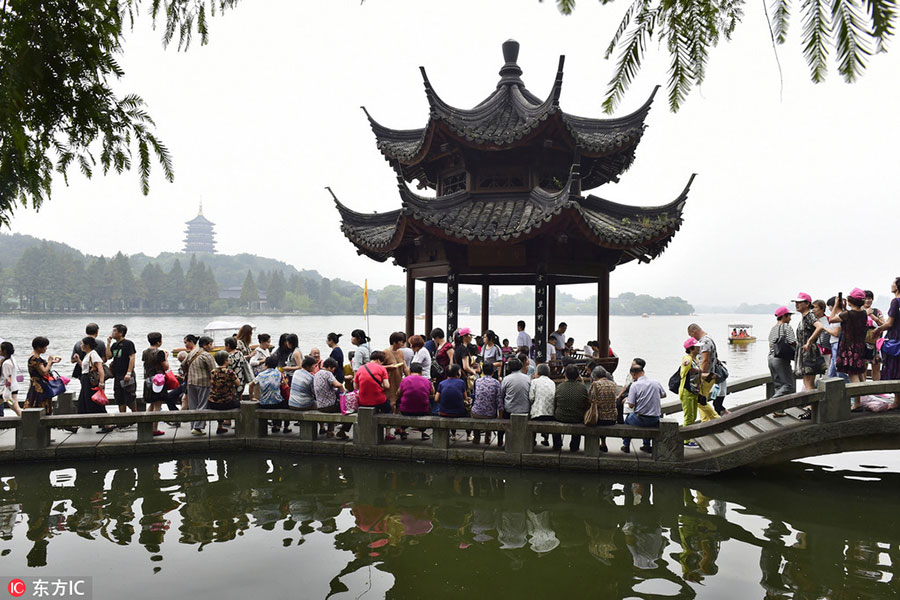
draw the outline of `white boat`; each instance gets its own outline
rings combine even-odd
[[[251,326],[255,333],[256,325],[247,321],[236,318],[234,319],[225,319],[212,321],[205,326],[203,334],[212,338],[214,347],[223,347],[225,338],[235,335],[242,326],[246,324]]]

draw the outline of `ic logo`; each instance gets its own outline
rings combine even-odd
[[[14,597],[19,597],[23,596],[26,592],[26,586],[25,582],[20,579],[14,579],[9,582],[8,587],[9,594]]]

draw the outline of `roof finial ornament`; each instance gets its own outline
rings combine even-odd
[[[199,203],[199,207],[198,214],[199,216],[203,216],[203,210],[202,197]]]
[[[501,77],[498,87],[509,84],[522,84],[520,77],[522,74],[522,69],[518,66],[517,61],[519,50],[519,43],[513,39],[509,39],[502,44],[502,49],[505,63],[499,73]]]

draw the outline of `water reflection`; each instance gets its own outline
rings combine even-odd
[[[857,481],[821,469],[792,465],[780,470],[716,480],[631,479],[534,472],[467,470],[421,465],[349,462],[252,454],[208,459],[198,456],[158,463],[148,459],[76,464],[64,470],[41,465],[16,466],[0,480],[0,551],[8,568],[64,569],[73,552],[86,552],[104,562],[116,559],[117,546],[130,553],[125,575],[137,582],[151,572],[190,576],[211,573],[223,586],[252,577],[245,569],[222,569],[222,548],[230,548],[235,568],[247,561],[301,577],[324,596],[359,595],[361,582],[382,583],[393,597],[444,597],[451,590],[477,590],[483,594],[585,593],[592,597],[722,597],[724,591],[736,598],[896,598],[895,568],[900,538],[894,517],[896,473],[879,473],[878,481]],[[133,597],[150,597],[151,591],[136,584]],[[260,571],[260,584],[270,580]]]

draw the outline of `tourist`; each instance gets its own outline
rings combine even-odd
[[[337,381],[343,385],[345,380],[344,365],[344,355],[342,350],[339,345],[339,341],[342,334],[331,332],[327,335],[326,344],[331,350],[329,357],[335,360],[337,367],[333,373]]]
[[[482,372],[481,377],[477,378],[473,385],[473,401],[471,409],[471,417],[481,419],[492,419],[502,417],[503,408],[500,382],[494,377],[495,371],[494,363],[486,361],[482,366]],[[481,430],[474,430],[473,444],[480,444]],[[491,441],[491,432],[485,432],[485,444],[489,445]]]
[[[81,364],[85,356],[82,341],[79,340],[74,346],[71,361],[75,366],[72,373],[72,379],[80,380],[81,374]],[[85,335],[97,339],[99,332],[99,325],[95,323],[89,323],[85,329]],[[106,345],[103,341],[98,339],[97,342],[97,353],[105,363],[107,354]]]
[[[529,413],[531,420],[542,421],[552,421],[554,417],[554,400],[556,389],[556,385],[550,377],[550,367],[545,363],[537,365],[535,376],[530,382],[529,395],[530,408]],[[542,446],[549,446],[549,434],[542,432]]]
[[[287,404],[281,394],[282,383],[286,381],[282,372],[278,370],[278,359],[274,356],[268,356],[264,362],[264,368],[255,378],[251,390],[251,396],[255,390],[259,402],[258,409],[273,410],[286,408]],[[272,433],[281,433],[281,420],[272,420]],[[285,421],[285,433],[290,433],[289,423]]]
[[[107,413],[105,405],[96,404],[91,398],[97,389],[103,389],[105,382],[105,375],[102,359],[96,350],[98,345],[95,337],[87,336],[82,339],[82,351],[85,355],[81,365],[81,387],[77,403],[77,414],[103,414]],[[115,426],[102,426],[98,433],[107,433],[113,430]],[[77,432],[78,427],[73,426],[65,429],[73,433]],[[90,430],[90,425],[84,427]]]
[[[429,339],[425,343],[425,347],[433,358],[437,351],[444,343],[445,334],[443,329],[439,328],[434,328],[429,334]]]
[[[237,397],[237,392],[242,386],[241,382],[237,375],[228,367],[229,353],[224,350],[220,350],[215,353],[214,358],[216,365],[209,377],[208,409],[213,410],[232,410],[240,406]],[[228,432],[223,420],[219,420],[215,434],[221,435]]]
[[[832,325],[828,323],[826,303],[820,299],[813,301],[811,311],[815,319],[815,326],[813,332],[807,340],[804,345],[805,350],[813,345],[817,345],[820,354],[824,359],[826,367],[826,372],[831,372],[832,354],[830,341]],[[798,343],[804,342],[804,339],[798,339]],[[839,325],[836,330],[839,334]]]
[[[162,334],[159,332],[151,332],[146,335],[149,347],[142,351],[141,359],[143,367],[144,382],[142,389],[142,396],[146,399],[150,397],[151,393],[152,379],[157,374],[155,370],[157,354],[162,345]]]
[[[322,367],[313,375],[313,388],[315,396],[316,410],[325,413],[340,413],[340,395],[343,390],[343,384],[335,378],[338,365],[336,360],[330,357],[323,362]],[[328,423],[326,428],[323,423],[319,423],[319,435],[324,435],[329,438],[334,437],[334,423]],[[350,425],[343,424],[338,436],[339,439],[346,439],[346,432]]]
[[[720,363],[715,342],[698,324],[692,323],[688,328],[688,335],[699,341],[700,349],[700,366],[701,370],[700,389],[700,395],[708,399],[712,398],[714,408],[719,415],[725,414],[724,401],[726,394],[726,382],[721,376]],[[719,386],[719,392],[714,399],[711,393],[717,382]]]
[[[484,344],[481,349],[480,354],[483,364],[492,363],[496,370],[502,366],[503,356],[502,352],[498,344],[499,340],[498,336],[491,330],[487,330],[483,335]]]
[[[701,423],[717,418],[718,414],[709,404],[706,398],[699,395],[699,385],[701,369],[699,365],[700,343],[690,336],[683,344],[686,353],[682,358],[680,369],[679,399],[681,403],[684,415],[683,426],[693,425],[697,420],[698,410],[701,417]],[[691,440],[685,440],[685,447],[696,448],[697,444]]]
[[[509,344],[509,339],[505,338],[502,341],[502,345],[501,349],[504,360],[515,351]]]
[[[362,364],[359,369],[354,372],[354,388],[358,390],[359,406],[374,406],[377,413],[390,413],[392,408],[384,392],[391,386],[388,377],[388,373],[384,366],[386,359],[385,354],[380,351],[373,351],[369,357],[370,360]],[[391,435],[385,435],[386,440],[395,439]],[[353,337],[363,342],[365,338],[357,338],[354,331]]]
[[[404,378],[400,385],[397,398],[398,411],[405,416],[426,416],[431,414],[430,398],[434,393],[434,388],[429,378],[423,375],[425,368],[420,362],[413,362],[410,366],[410,375]],[[407,439],[407,426],[403,426],[397,431],[402,439]],[[420,429],[422,439],[429,439],[424,429]],[[422,340],[421,336],[411,336],[417,339]],[[427,354],[422,346],[421,350]]]
[[[465,404],[468,398],[467,393],[467,387],[465,382],[461,380],[462,370],[458,364],[452,364],[447,371],[447,377],[438,385],[435,396],[435,401],[438,406],[440,416],[453,418],[464,417],[468,415]],[[451,434],[456,434],[452,430]]]
[[[3,341],[0,345],[0,357],[2,357],[2,362],[0,362],[0,386],[2,386],[2,399],[0,399],[0,416],[2,416],[3,408],[4,404],[9,405],[20,419],[22,414],[18,401],[18,393],[19,389],[18,380],[18,367],[13,357],[15,350],[13,344],[8,341]]]
[[[244,391],[254,378],[252,371],[243,353],[240,349],[240,341],[233,337],[229,337],[224,340],[224,346],[228,356],[227,367],[234,372],[240,382],[240,386],[236,393],[235,401],[239,404]],[[226,422],[226,426],[230,425],[230,422]]]
[[[870,340],[867,335],[866,348],[866,358],[871,363],[872,380],[876,381],[881,379],[882,356],[876,347],[876,336]],[[874,301],[874,292],[870,290],[864,290],[866,301],[865,299],[864,307],[870,320],[867,324],[868,329],[872,330],[884,324],[885,320],[882,311],[872,306]]]
[[[370,361],[372,352],[369,344],[370,339],[362,329],[356,329],[351,332],[351,343],[358,348],[353,355],[351,364],[354,374],[361,368],[360,367]]]
[[[387,398],[393,408],[396,409],[397,401],[397,394],[403,377],[409,373],[401,349],[405,342],[406,335],[402,332],[395,332],[390,335],[389,341],[390,345],[383,352],[385,356],[385,363],[389,377],[389,387],[386,393]]]
[[[566,345],[566,340],[565,333],[567,329],[567,323],[563,322],[560,322],[556,330],[550,333],[548,341],[553,345],[554,353],[556,355],[561,359],[565,351]],[[549,359],[549,353],[548,355],[548,361]]]
[[[136,378],[134,372],[134,368],[136,356],[136,350],[133,342],[125,337],[127,333],[127,327],[122,324],[114,324],[111,335],[107,338],[107,360],[112,359],[110,366],[114,378],[113,387],[114,398],[120,413],[125,413],[128,407],[134,412],[136,408]]]
[[[508,420],[512,414],[528,414],[531,407],[529,397],[531,379],[526,372],[527,366],[518,358],[511,358],[507,364],[508,373],[501,382],[501,392],[503,412],[501,417]],[[501,429],[498,433],[498,446],[503,446],[504,433]]]
[[[520,353],[530,354],[532,343],[532,338],[525,330],[525,321],[520,319],[517,323],[517,331],[518,331],[516,343],[517,351]]]
[[[584,357],[590,360],[600,358],[599,348],[599,344],[595,341],[588,341],[583,350]]]
[[[455,352],[453,343],[449,340],[440,339],[435,339],[437,349],[434,360],[440,368],[440,372],[435,379],[436,383],[442,380],[446,377],[447,368],[454,362]]]
[[[163,401],[168,405],[170,410],[177,410],[175,403],[170,397],[166,387],[166,373],[170,370],[166,352],[158,347],[155,349],[151,347],[143,352],[142,357],[145,367],[145,379],[151,373],[150,387],[145,389],[145,400],[150,412],[161,412]],[[161,436],[165,433],[159,429],[158,422],[152,422],[153,436]],[[159,337],[161,342],[161,335],[157,333]],[[181,425],[177,422],[176,427]]]
[[[252,341],[252,337],[253,327],[248,324],[243,324],[235,336],[237,343],[237,348],[246,359],[249,359],[251,352],[250,346]]]
[[[460,376],[464,381],[476,375],[474,355],[471,351],[470,345],[472,338],[471,330],[466,327],[458,329],[454,337],[455,339],[453,359],[453,363],[460,367]]]
[[[837,370],[848,375],[850,382],[864,382],[866,377],[867,363],[865,355],[865,339],[867,331],[867,322],[868,316],[864,308],[865,295],[862,289],[854,288],[845,300],[839,295],[829,318],[830,323],[841,323],[841,333],[836,361]],[[851,411],[858,412],[862,410],[859,397],[853,397]],[[845,309],[849,303],[849,310]]]
[[[51,367],[61,361],[61,356],[48,356],[47,361],[40,356],[46,352],[50,343],[47,337],[39,336],[32,339],[32,346],[33,350],[27,361],[27,369],[30,380],[29,387],[26,397],[25,408],[44,408],[47,415],[52,414],[52,397],[45,397],[45,391],[43,383],[50,372]]]
[[[311,370],[313,374],[317,373],[322,367],[321,353],[319,348],[315,347],[310,350],[309,354],[315,361],[315,362]]]
[[[556,421],[563,423],[584,424],[585,414],[590,405],[590,398],[584,383],[579,380],[579,368],[574,365],[568,365],[565,369],[566,380],[556,387],[554,399],[554,411],[553,415]],[[572,434],[569,446],[571,452],[576,452],[580,450],[581,434]],[[562,435],[553,433],[553,448],[556,452],[562,449]]]
[[[791,359],[789,355],[793,355],[793,350],[788,351],[787,346],[795,349],[797,342],[794,331],[790,326],[792,313],[786,307],[782,306],[775,311],[776,324],[771,328],[768,338],[769,349],[768,356],[768,364],[770,373],[772,377],[774,390],[773,398],[795,393],[795,378],[791,366]],[[773,416],[780,417],[786,416],[784,411],[776,411]]]
[[[306,356],[301,363],[301,369],[295,371],[291,383],[290,395],[289,399],[288,408],[294,410],[312,410],[316,408],[316,398],[314,388],[314,376],[312,371],[315,366],[316,360],[311,356]]]
[[[627,403],[634,411],[625,419],[625,424],[641,427],[658,427],[661,415],[661,399],[667,396],[664,388],[659,382],[649,379],[645,374],[646,361],[641,358],[634,358],[630,371],[633,381],[629,391]],[[651,439],[644,438],[640,450],[647,453],[652,453]],[[622,452],[629,453],[631,438],[623,438]],[[701,341],[701,352],[703,347]]]
[[[299,348],[299,340],[297,334],[282,334],[277,352],[279,359],[279,365],[289,381],[291,380],[296,371],[300,370],[304,358],[302,352]]]
[[[196,345],[186,358],[186,365],[181,365],[187,372],[187,401],[189,410],[205,410],[208,404],[210,392],[210,376],[216,365],[214,358],[210,353],[214,342],[210,336],[201,336],[198,340]],[[205,421],[193,421],[191,435],[200,436],[204,435]]]
[[[432,359],[431,355],[425,346],[426,343],[423,337],[419,335],[414,335],[409,338],[409,344],[413,354],[410,366],[415,363],[419,363],[422,368],[422,373],[426,378],[430,378],[431,372]]]
[[[618,411],[617,404],[617,386],[603,366],[596,366],[591,373],[592,381],[589,392],[589,397],[591,418],[585,415],[585,424],[590,425],[607,426],[616,424]],[[600,436],[600,452],[608,452],[605,436]]]
[[[802,292],[793,300],[797,313],[801,314],[796,330],[796,339],[798,343],[795,358],[795,374],[803,377],[803,390],[808,391],[815,389],[815,379],[817,375],[824,375],[826,371],[824,362],[817,345],[799,344],[808,340],[816,330],[817,319],[812,311],[812,298],[807,294]],[[803,415],[812,414],[808,408]]]
[[[536,367],[533,361],[531,361],[528,355],[524,353],[518,353],[517,358],[523,366],[522,369],[530,379],[534,376],[536,371]]]
[[[900,276],[891,283],[891,291],[893,295],[887,315],[887,319],[874,330],[874,334],[879,337],[886,331],[884,344],[881,349],[883,362],[881,374],[883,380],[900,380],[900,340],[900,303]],[[891,409],[897,409],[900,394],[895,394]]]
[[[271,336],[265,332],[257,336],[258,344],[253,350],[250,356],[249,363],[255,375],[259,375],[266,368],[266,359],[272,354],[271,347]],[[276,364],[277,366],[277,357]]]
[[[570,337],[566,339],[564,351],[563,351],[565,356],[569,356],[574,355],[576,351],[574,347],[575,342],[574,338]]]
[[[403,355],[403,359],[408,372],[409,367],[415,354],[409,343],[409,335],[403,332],[399,332],[403,334],[403,344],[400,349]]]

